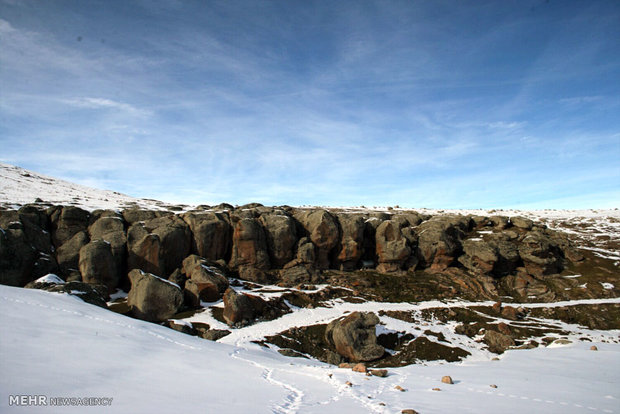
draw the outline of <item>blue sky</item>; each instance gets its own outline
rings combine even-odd
[[[497,0],[487,1],[159,1],[155,0],[45,1],[0,0],[0,160],[64,179],[142,197],[203,204],[260,202],[267,205],[350,205],[449,208],[579,208],[620,207],[620,5],[618,1]]]

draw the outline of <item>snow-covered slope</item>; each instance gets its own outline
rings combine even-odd
[[[514,413],[531,412],[560,413],[599,412],[609,413],[620,412],[620,348],[618,344],[596,343],[600,351],[589,351],[590,343],[574,343],[568,346],[508,351],[499,361],[473,360],[458,364],[430,364],[391,369],[388,378],[372,377],[309,360],[285,357],[254,344],[235,346],[198,339],[154,324],[128,318],[82,302],[71,296],[40,291],[0,286],[0,320],[2,328],[0,339],[0,412],[25,413],[28,408],[9,405],[10,395],[43,395],[47,402],[56,397],[113,398],[111,407],[98,407],[100,411],[142,413],[158,412],[279,413],[333,413],[358,412],[396,413],[409,407],[423,413],[465,412],[469,413],[492,412]],[[85,407],[46,407],[37,407],[37,412],[84,412]],[[441,384],[442,375],[451,375],[455,385]],[[407,391],[394,389],[398,385]]]
[[[0,163],[0,206],[15,208],[28,203],[34,203],[36,199],[52,204],[74,205],[88,210],[101,209],[117,209],[132,205],[136,205],[144,208],[157,209],[163,208],[166,204],[153,200],[139,199],[116,192],[96,189],[39,174],[16,166]]]

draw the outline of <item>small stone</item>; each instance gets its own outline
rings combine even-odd
[[[395,389],[399,391],[404,392],[407,390],[403,388],[399,385],[397,385],[396,384]]]
[[[502,303],[498,301],[492,307],[493,311],[498,314],[501,312]]]
[[[433,391],[441,391],[441,389],[439,388],[432,388]]]
[[[500,361],[500,358],[496,357],[492,358],[492,361]]]
[[[388,373],[388,371],[384,369],[379,369],[377,370],[370,370],[370,374],[371,374],[378,377],[386,377]]]
[[[367,372],[367,368],[364,363],[359,363],[354,366],[353,366],[352,370],[355,372],[365,373]]]
[[[401,414],[418,414],[418,412],[412,409],[403,409],[401,412]]]
[[[493,384],[491,384],[490,387],[493,388],[498,388],[497,385]]]
[[[598,350],[597,346],[593,345],[589,348],[591,349],[589,350],[596,351]]]
[[[441,380],[442,383],[449,384],[453,384],[453,381],[451,377],[449,376],[443,376]]]
[[[333,374],[329,373],[328,376],[330,378],[332,378]]]
[[[355,365],[350,363],[341,363],[337,366],[340,368],[352,369]]]
[[[353,384],[349,381],[346,381],[345,384],[346,385],[350,387],[352,387]]]
[[[381,406],[386,406],[386,404],[382,402],[381,402],[377,404]]]

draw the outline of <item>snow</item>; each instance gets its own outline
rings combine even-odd
[[[48,283],[59,284],[63,284],[66,282],[63,280],[58,276],[54,274],[48,274],[44,276],[43,276],[36,280],[35,279],[35,283]]]
[[[370,377],[311,360],[285,357],[273,351],[251,343],[236,345],[213,342],[194,337],[154,324],[132,319],[85,303],[74,297],[34,290],[0,286],[0,311],[3,334],[0,338],[0,358],[3,374],[0,378],[0,411],[4,413],[25,412],[24,407],[8,406],[9,396],[29,394],[53,397],[112,397],[112,412],[170,412],[195,411],[198,406],[201,412],[314,413],[366,412],[393,413],[409,408],[425,413],[465,412],[544,412],[548,413],[619,412],[620,386],[620,344],[597,342],[598,351],[589,351],[590,343],[576,342],[559,347],[507,351],[497,362],[487,359],[470,359],[458,364],[430,364],[391,369],[387,378]],[[454,385],[441,384],[441,378],[449,374],[455,381]],[[63,412],[82,412],[85,407],[64,407]],[[36,407],[42,412],[55,412],[54,407]],[[408,391],[402,392],[395,390],[397,384]]]

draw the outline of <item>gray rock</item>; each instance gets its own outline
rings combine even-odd
[[[326,329],[325,336],[326,341],[335,348],[338,354],[352,361],[371,361],[379,358],[383,355],[385,351],[383,347],[377,344],[377,339],[375,330],[375,326],[379,323],[379,318],[373,313],[368,313],[354,312],[349,315],[337,319],[329,323]]]
[[[408,258],[411,252],[406,239],[402,234],[398,223],[388,220],[381,223],[376,230],[376,253],[378,258],[379,264],[376,269],[380,272],[392,272],[400,270],[405,262]]]
[[[302,225],[308,234],[308,236],[317,249],[317,267],[322,270],[330,268],[330,255],[333,249],[337,247],[340,240],[340,234],[337,221],[333,215],[327,211],[322,209],[300,212],[294,216]]]
[[[131,282],[131,288],[128,294],[127,301],[132,313],[135,317],[149,321],[155,321],[160,322],[169,319],[177,313],[183,303],[183,294],[180,288],[176,285],[166,280],[138,269],[133,269],[128,275]]]
[[[107,286],[110,293],[118,286],[119,280],[119,275],[116,268],[116,263],[112,253],[110,243],[102,240],[96,240],[87,244],[80,249],[79,258],[79,269],[82,276],[82,280],[86,283],[101,284]]]
[[[260,219],[265,231],[267,246],[272,266],[279,269],[294,258],[294,251],[297,241],[297,235],[295,222],[291,216],[280,214],[263,214]]]
[[[211,260],[228,259],[230,254],[232,235],[232,228],[229,222],[227,214],[221,213],[205,212],[207,213],[188,213],[182,216],[184,220],[189,226],[192,233],[192,244],[193,250],[200,256]]]

